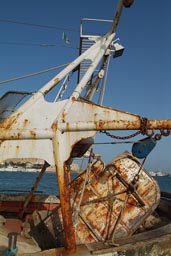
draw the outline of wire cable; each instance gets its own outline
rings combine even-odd
[[[15,81],[18,80],[31,77],[32,76],[34,76],[42,74],[46,72],[47,72],[57,69],[67,66],[69,63],[66,64],[65,64],[58,66],[54,67],[41,71],[34,73],[33,73],[26,75],[10,79],[6,80],[0,81],[0,84],[2,84]]]
[[[20,25],[24,25],[29,26],[42,28],[49,29],[59,30],[64,31],[64,30],[66,31],[79,32],[78,30],[69,28],[56,27],[56,26],[43,25],[31,23],[25,22],[16,21],[8,19],[0,19],[0,22],[7,23],[11,23]]]
[[[77,49],[78,51],[79,47],[75,46],[60,44],[56,44],[40,43],[41,44],[35,43],[27,43],[11,42],[0,42],[0,45],[17,45],[22,46],[20,45],[25,46],[31,46],[46,47],[61,47],[70,48]]]

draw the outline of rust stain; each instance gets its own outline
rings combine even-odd
[[[61,114],[62,120],[62,122],[65,122],[66,116],[67,114],[64,110]]]
[[[74,96],[71,98],[72,103],[73,102],[76,100]]]
[[[24,120],[23,124],[24,128],[28,125],[29,121],[28,119],[24,119]]]
[[[52,127],[51,127],[54,132],[56,132],[57,128],[57,123],[55,121],[52,125]]]
[[[35,139],[36,137],[36,132],[34,131],[30,131],[31,138]]]
[[[18,144],[16,147],[16,155],[17,157],[20,153],[20,146]]]
[[[52,88],[51,86],[49,90],[48,88],[45,92],[44,90],[44,95],[45,95],[58,84],[56,83],[59,83],[60,79],[59,78],[55,78],[53,81],[53,83]]]
[[[103,129],[103,125],[104,127],[105,122],[101,120],[99,120],[99,122],[97,124],[97,128],[99,129]]]
[[[66,125],[66,130],[68,130],[69,132],[70,125],[71,124],[67,122]]]
[[[61,80],[59,78],[55,78],[54,81],[54,85],[55,85]]]
[[[6,118],[1,124],[0,122],[0,128],[3,128],[7,130],[10,130],[15,123],[16,123],[18,118],[19,118],[20,114],[19,112],[17,115],[10,117]]]
[[[19,132],[17,135],[17,138],[20,139],[22,135],[23,134]],[[13,135],[12,137],[14,137]]]
[[[111,122],[113,127],[117,127],[117,129],[121,129],[121,127],[125,127],[123,128],[126,129],[137,130],[137,129],[139,122],[126,120],[113,120],[107,121],[101,120],[95,121],[95,120],[94,118],[94,123],[96,127],[96,130],[100,130],[107,129],[111,126]]]
[[[63,224],[65,236],[66,244],[66,249],[71,252],[74,252],[76,249],[75,237],[74,232],[75,234],[72,219],[72,211],[70,203],[70,194],[69,187],[67,183],[68,182],[67,178],[68,176],[66,172],[67,172],[67,167],[65,163],[62,169],[58,172],[58,180],[59,190],[60,194],[61,208],[63,219]]]

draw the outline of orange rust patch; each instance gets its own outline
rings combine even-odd
[[[34,131],[30,131],[30,134],[32,138],[36,138],[36,132]]]
[[[19,140],[21,136],[21,133],[18,133],[17,136]]]
[[[29,122],[28,119],[25,119],[24,122],[24,126],[27,126],[28,122]]]
[[[15,122],[16,124],[16,122],[20,115],[20,113],[19,113],[15,116],[6,118],[0,125],[0,128],[3,128],[9,130],[12,126]]]
[[[71,98],[72,102],[74,102],[76,100],[74,96]]]
[[[57,123],[55,121],[52,125],[52,127],[51,127],[53,131],[56,131],[57,129]]]
[[[105,123],[105,122],[101,120],[97,123],[97,127],[100,127],[98,128],[103,129],[103,127]]]
[[[54,85],[56,85],[60,80],[61,79],[58,78],[54,79]]]
[[[64,110],[62,113],[62,122],[65,122],[65,118],[66,114]]]

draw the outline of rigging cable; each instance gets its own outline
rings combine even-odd
[[[22,25],[30,26],[34,27],[38,27],[48,29],[52,29],[59,30],[64,31],[62,30],[68,31],[79,32],[78,30],[74,29],[65,28],[53,26],[45,25],[36,24],[32,23],[24,22],[17,21],[6,19],[0,19],[0,22],[9,23],[17,24]]]
[[[37,72],[22,76],[6,80],[0,81],[0,84],[2,84],[15,81],[18,80],[31,77],[32,76],[34,76],[45,73],[46,72],[47,72],[61,68],[62,68],[68,65],[70,63],[66,63],[68,64],[64,64],[59,66],[54,67],[41,71]]]
[[[60,47],[71,48],[76,49],[78,50],[79,48],[80,47],[67,45],[61,44],[55,44],[41,43],[37,44],[39,43],[27,43],[11,42],[0,42],[0,45],[17,45],[28,46],[32,46],[47,47]]]

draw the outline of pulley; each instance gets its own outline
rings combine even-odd
[[[152,151],[156,144],[156,140],[155,139],[151,137],[148,137],[146,138],[134,143],[132,147],[132,154],[136,157],[141,159],[147,157],[148,154]]]

